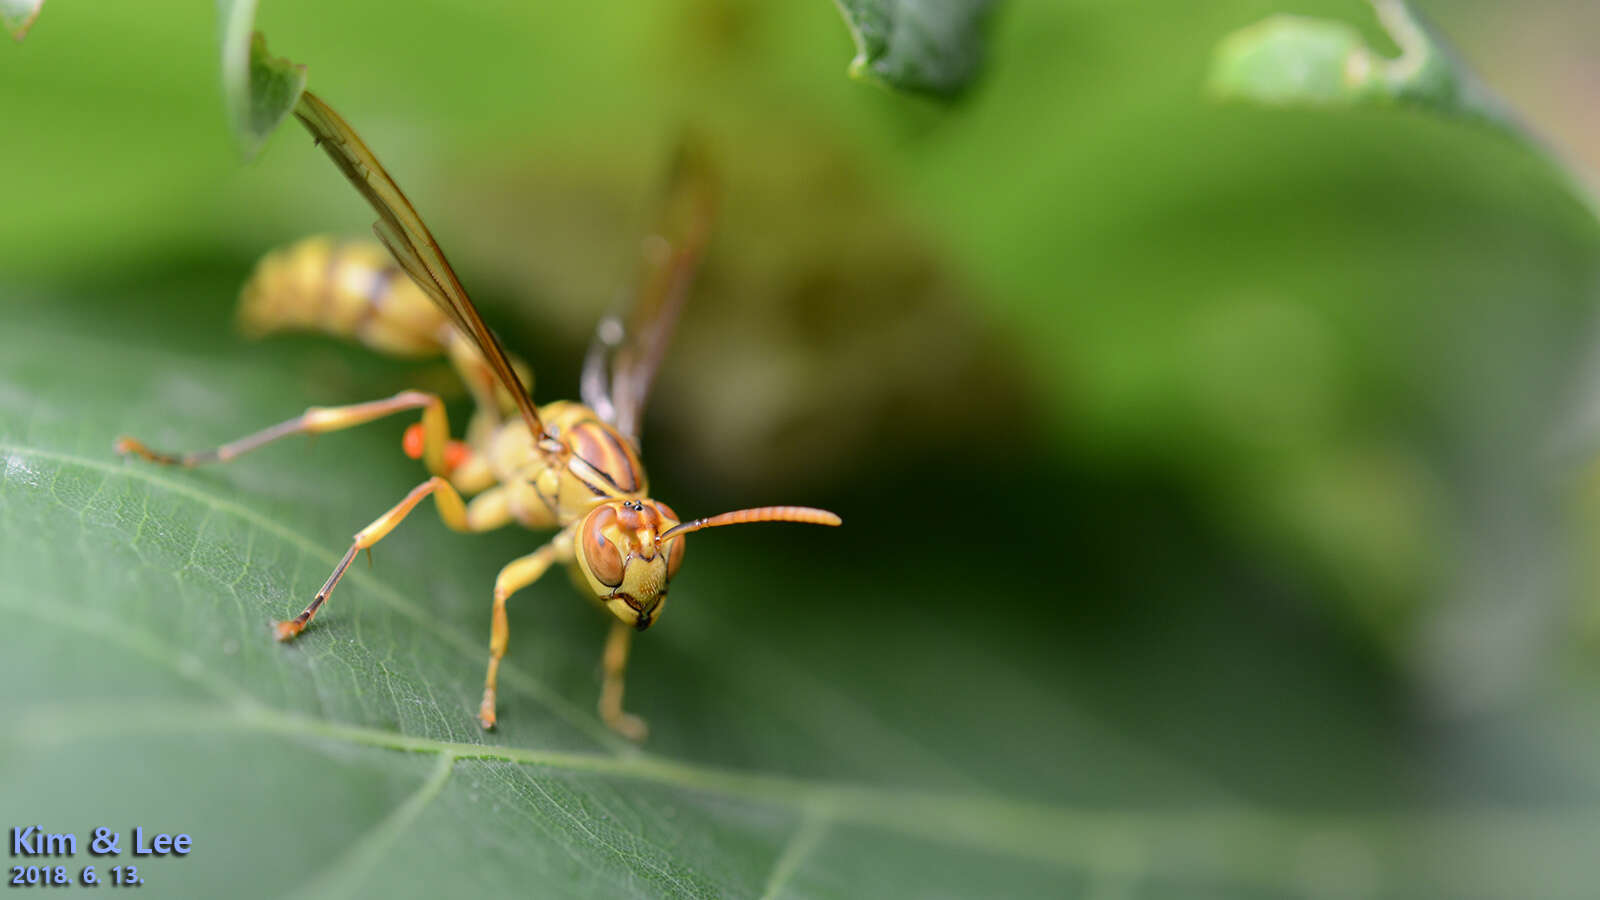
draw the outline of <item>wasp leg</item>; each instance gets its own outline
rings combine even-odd
[[[615,731],[633,741],[642,741],[648,733],[647,723],[640,717],[623,711],[622,706],[626,666],[634,629],[620,621],[613,621],[603,654],[603,684],[598,706],[601,719]]]
[[[278,439],[298,434],[317,434],[352,428],[401,411],[421,408],[424,437],[422,456],[431,474],[447,475],[446,453],[449,431],[443,403],[436,395],[408,390],[383,400],[337,407],[310,407],[304,414],[216,448],[190,453],[172,454],[155,451],[130,436],[119,437],[113,445],[119,453],[137,455],[150,462],[187,467],[226,462]]]
[[[373,546],[390,533],[426,496],[433,495],[441,518],[449,528],[465,532],[479,532],[501,527],[511,520],[506,505],[499,501],[495,491],[487,492],[475,499],[469,508],[456,490],[444,477],[434,476],[414,489],[396,505],[354,536],[353,543],[309,605],[294,619],[275,623],[275,635],[278,641],[288,641],[300,634],[323,605],[358,553]]]
[[[506,565],[499,573],[495,582],[489,657],[484,692],[479,711],[479,722],[485,730],[492,729],[496,722],[496,691],[498,668],[507,648],[508,638],[508,624],[506,614],[506,601],[515,592],[534,583],[546,572],[552,563],[570,559],[573,551],[570,533],[564,531],[543,547]]]

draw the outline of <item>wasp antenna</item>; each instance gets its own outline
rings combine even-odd
[[[681,523],[660,534],[658,544],[672,537],[708,528],[737,524],[764,522],[791,522],[832,526],[842,525],[842,519],[836,514],[826,510],[797,506],[771,506],[733,511]]]

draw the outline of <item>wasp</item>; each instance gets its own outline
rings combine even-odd
[[[496,726],[496,677],[508,643],[507,600],[558,564],[565,564],[579,589],[613,618],[603,653],[599,715],[611,729],[636,741],[648,732],[644,720],[623,710],[624,680],[632,635],[659,620],[688,535],[704,529],[742,523],[782,521],[837,526],[842,520],[831,511],[799,506],[758,507],[687,520],[651,496],[639,454],[639,426],[646,399],[710,232],[716,196],[707,167],[692,154],[681,154],[669,183],[661,226],[649,239],[631,313],[603,318],[584,361],[579,402],[534,403],[527,388],[532,370],[507,353],[478,313],[436,241],[406,196],[353,128],[318,96],[306,91],[295,107],[295,115],[379,216],[373,228],[382,246],[312,238],[265,257],[241,294],[240,319],[247,333],[309,328],[359,340],[375,350],[402,356],[446,355],[462,378],[476,406],[463,440],[453,440],[440,396],[412,389],[369,403],[307,409],[302,415],[212,449],[178,454],[155,451],[130,436],[117,438],[116,450],[154,463],[187,467],[226,462],[283,437],[339,431],[405,411],[421,411],[402,441],[406,454],[423,462],[431,476],[359,532],[322,586],[298,616],[272,625],[277,641],[290,641],[307,629],[357,555],[380,541],[429,496],[445,524],[458,532],[483,532],[514,523],[556,533],[546,544],[504,566],[495,579],[484,690],[477,717],[484,730]]]

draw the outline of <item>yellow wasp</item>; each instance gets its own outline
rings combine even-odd
[[[636,741],[646,734],[645,722],[621,709],[630,636],[658,620],[690,533],[710,527],[772,520],[839,526],[839,516],[824,510],[794,506],[761,507],[684,521],[669,506],[648,497],[647,480],[638,456],[638,429],[644,402],[709,233],[714,204],[709,175],[690,155],[679,160],[669,189],[662,233],[650,236],[638,295],[626,326],[614,316],[603,320],[583,368],[582,403],[559,401],[536,407],[524,386],[528,369],[507,355],[465,293],[439,246],[408,200],[358,134],[322,100],[307,91],[294,113],[380,216],[373,228],[398,268],[373,244],[311,239],[266,257],[244,290],[240,318],[249,332],[312,328],[361,340],[373,348],[399,355],[448,354],[477,404],[464,441],[451,441],[444,405],[437,395],[408,390],[386,399],[347,406],[310,408],[302,415],[211,450],[182,454],[157,453],[131,437],[118,438],[116,449],[157,463],[186,466],[225,462],[287,435],[333,432],[407,410],[421,410],[421,421],[406,430],[405,450],[423,461],[432,476],[361,531],[311,602],[295,618],[274,624],[277,640],[290,641],[307,627],[358,553],[380,541],[423,499],[431,495],[446,526],[461,532],[482,532],[516,522],[532,529],[559,529],[546,545],[504,566],[495,580],[488,667],[478,719],[486,730],[496,723],[496,675],[507,645],[506,600],[557,563],[567,563],[576,584],[615,617],[604,652],[599,714],[611,728]]]

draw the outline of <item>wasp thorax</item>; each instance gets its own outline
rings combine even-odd
[[[658,537],[679,522],[672,509],[653,500],[612,500],[593,508],[582,521],[575,536],[575,557],[586,584],[603,604],[622,621],[643,631],[659,616],[666,597],[669,579],[676,573],[683,555],[683,537],[674,537],[663,544]]]

